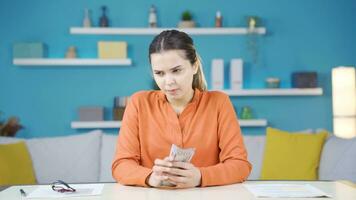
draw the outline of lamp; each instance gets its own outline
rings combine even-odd
[[[356,136],[356,78],[355,67],[347,67],[341,66],[332,69],[332,94],[333,116],[333,130],[335,135],[339,137],[346,138],[351,138]]]

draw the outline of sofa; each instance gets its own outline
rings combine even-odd
[[[70,183],[95,182],[113,182],[114,180],[111,175],[111,163],[114,155],[117,139],[117,135],[107,134],[100,130],[95,130],[87,133],[75,135],[43,138],[34,138],[28,139],[5,137],[0,137],[0,145],[13,143],[24,141],[28,149],[31,158],[36,180],[40,184],[50,183],[59,179],[64,180]],[[356,139],[343,139],[332,136],[325,141],[321,154],[318,174],[320,180],[348,180],[356,183]],[[259,135],[257,136],[244,136],[244,140],[248,153],[248,160],[253,164],[253,169],[248,179],[253,180],[260,179],[263,159],[265,140],[265,136]]]

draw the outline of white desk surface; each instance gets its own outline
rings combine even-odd
[[[149,188],[126,186],[114,183],[105,183],[102,195],[98,196],[77,197],[67,198],[66,199],[80,200],[84,199],[89,200],[181,200],[239,200],[267,199],[269,200],[282,199],[284,198],[256,198],[241,184],[236,184],[224,186],[200,188],[184,189],[171,190],[163,189]],[[325,198],[327,200],[356,200],[356,188],[344,183],[340,182],[316,181],[248,181],[245,183],[261,183],[265,184],[270,183],[278,184],[282,183],[291,184],[310,184],[332,196],[334,198]],[[19,190],[21,188],[28,192],[33,191],[38,186],[34,185],[28,185],[26,186],[12,186],[0,192],[0,200],[17,200],[26,199],[21,197]],[[313,198],[285,198],[289,200],[312,200]],[[314,198],[320,200],[324,198]],[[65,199],[63,198],[55,198],[58,199]]]

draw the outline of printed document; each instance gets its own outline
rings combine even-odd
[[[101,195],[104,184],[71,184],[71,187],[75,188],[77,192],[70,192],[62,193],[54,191],[52,189],[50,185],[40,185],[33,191],[26,196],[27,199],[36,198],[58,198],[69,197],[90,196]]]
[[[319,198],[323,197],[327,198],[331,197],[331,196],[313,186],[309,184],[257,184],[245,183],[244,186],[256,197],[277,197],[304,198]]]

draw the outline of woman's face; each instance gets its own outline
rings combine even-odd
[[[192,88],[193,77],[197,72],[197,67],[191,65],[190,61],[186,59],[183,50],[170,50],[151,54],[151,63],[154,79],[159,88],[165,93],[168,100],[184,100],[185,98],[189,98],[189,94],[191,94]]]

